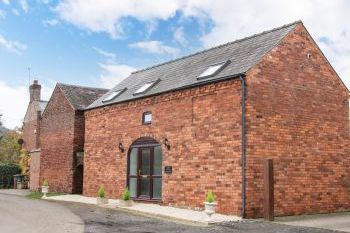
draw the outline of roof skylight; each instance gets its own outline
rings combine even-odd
[[[222,70],[229,64],[230,60],[223,62],[215,64],[214,64],[210,66],[200,75],[199,75],[197,79],[200,79],[214,76]]]
[[[160,81],[159,79],[154,81],[148,82],[144,84],[138,89],[134,92],[134,95],[141,94],[145,93],[147,91],[159,81]]]
[[[104,99],[103,98],[102,102],[108,102],[112,100],[122,93],[125,89],[121,89],[123,90],[116,90],[114,91]]]

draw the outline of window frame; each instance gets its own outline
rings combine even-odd
[[[152,111],[145,111],[147,112],[143,112],[142,117],[142,124],[144,125],[148,125],[152,124],[153,117],[152,112]],[[150,114],[151,116],[151,120],[149,121],[145,121],[145,116],[147,115]]]
[[[144,94],[150,90],[152,88],[158,83],[162,80],[158,79],[157,80],[149,81],[142,84],[143,85],[139,87],[133,94],[134,95],[139,95]],[[137,91],[139,90],[146,85],[148,84],[152,84],[144,90],[139,92]]]
[[[112,93],[102,100],[103,103],[109,102],[113,100],[122,94],[126,89],[125,87],[124,89],[114,90]],[[115,95],[116,96],[111,97],[114,93]],[[116,92],[117,94],[115,94]]]
[[[222,71],[223,69],[227,67],[227,65],[231,63],[231,61],[229,60],[225,60],[227,61],[224,61],[212,64],[207,67],[197,78],[197,80],[200,80],[212,77],[216,75]],[[203,76],[203,75],[206,71],[212,67],[220,65],[221,63],[221,66],[216,70],[212,73],[208,75]]]

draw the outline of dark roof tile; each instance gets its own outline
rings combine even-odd
[[[59,83],[57,85],[61,90],[71,104],[75,110],[83,110],[92,103],[96,100],[103,95],[109,91],[106,89],[98,88],[86,87],[71,85]]]

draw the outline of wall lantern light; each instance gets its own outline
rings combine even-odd
[[[123,144],[120,142],[118,147],[121,153],[122,152],[123,153],[125,149],[124,148]]]
[[[165,145],[168,150],[170,150],[170,143],[168,139],[166,138],[164,138],[163,143]]]

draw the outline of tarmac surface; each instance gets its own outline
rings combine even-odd
[[[0,233],[12,233],[16,232],[27,233],[63,233],[67,232],[72,233],[111,233],[116,232],[137,233],[170,232],[174,233],[181,232],[187,233],[191,232],[196,233],[222,233],[226,232],[239,233],[267,233],[271,232],[296,233],[325,233],[336,232],[331,230],[286,225],[259,221],[247,221],[239,223],[224,223],[220,225],[210,226],[197,226],[179,223],[122,212],[114,209],[103,208],[92,205],[76,203],[62,202],[56,202],[44,200],[35,200],[26,198],[24,192],[14,192],[0,190]]]

